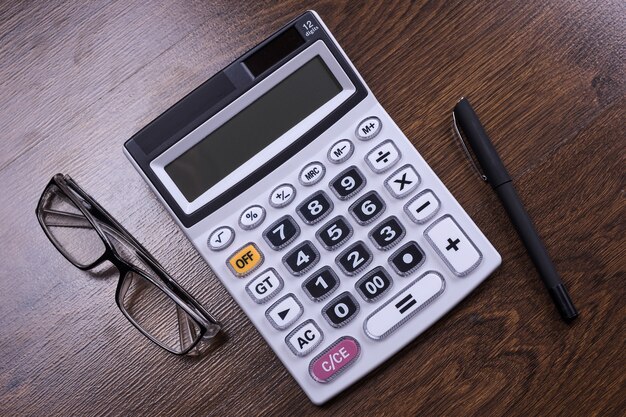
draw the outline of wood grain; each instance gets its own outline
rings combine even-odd
[[[238,1],[187,2],[96,1],[88,2],[0,2],[0,196],[0,415],[314,415],[624,415],[626,408],[625,206],[626,164],[626,6],[623,1],[514,1],[470,2]],[[123,141],[225,65],[306,9],[316,9],[369,84],[376,96],[502,254],[503,266],[467,299],[396,356],[323,408],[311,404],[121,153]],[[119,312],[114,301],[115,276],[92,277],[73,268],[51,246],[37,224],[33,211],[43,187],[55,172],[69,173],[121,222],[227,326],[224,338],[200,358],[177,358],[160,351],[139,335]],[[461,94],[470,97],[515,180],[519,192],[582,314],[571,327],[561,323],[494,193],[476,177],[451,135],[450,110]]]

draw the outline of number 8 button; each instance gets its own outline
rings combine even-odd
[[[328,215],[333,208],[333,203],[324,191],[320,191],[315,193],[310,197],[302,202],[297,208],[298,213],[305,223],[310,224],[316,223]]]

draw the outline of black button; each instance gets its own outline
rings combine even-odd
[[[313,274],[303,283],[302,287],[308,297],[315,301],[319,301],[325,298],[337,289],[339,285],[339,280],[337,276],[330,267],[324,267]]]
[[[385,209],[385,205],[381,198],[375,191],[372,191],[363,196],[352,205],[351,205],[349,209],[352,214],[359,224],[363,225],[371,222],[381,215]]]
[[[293,275],[302,275],[316,264],[319,260],[320,256],[317,250],[310,241],[304,241],[293,249],[283,257],[283,262]]]
[[[412,241],[403,246],[389,258],[389,262],[396,272],[400,275],[407,275],[415,271],[422,263],[424,259],[424,254],[422,250],[416,242]]]
[[[323,308],[322,313],[332,327],[340,327],[346,324],[355,317],[359,310],[359,306],[357,302],[351,294],[347,292],[344,292],[330,302]]]
[[[263,232],[263,236],[269,246],[276,250],[282,249],[294,240],[300,233],[300,228],[291,216],[287,215],[275,222]]]
[[[378,249],[386,250],[390,248],[401,240],[405,235],[405,230],[399,221],[395,216],[393,216],[388,218],[379,224],[370,232],[369,236]]]
[[[330,187],[338,198],[345,201],[360,191],[365,185],[366,181],[364,177],[357,167],[352,166],[333,179],[330,183]]]
[[[332,202],[324,191],[319,191],[304,201],[297,207],[297,212],[306,224],[313,224],[319,221],[329,214],[333,207]]]
[[[383,267],[378,267],[369,272],[356,283],[355,287],[364,300],[371,302],[379,298],[387,292],[392,286],[392,279]]]
[[[346,275],[354,275],[360,272],[370,264],[372,260],[372,255],[365,245],[362,241],[358,241],[349,247],[336,257],[336,262]]]
[[[321,228],[320,228],[316,234],[317,238],[327,250],[333,250],[345,243],[352,235],[353,231],[349,224],[343,216],[338,216],[327,223]]]

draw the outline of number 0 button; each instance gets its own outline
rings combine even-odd
[[[353,244],[336,257],[336,262],[346,275],[356,275],[370,264],[372,260],[372,255],[362,241],[358,241]]]
[[[323,308],[322,313],[332,327],[338,328],[344,326],[355,317],[359,311],[359,305],[352,295],[348,292],[345,292],[340,295],[331,301]]]
[[[309,224],[313,224],[319,221],[328,215],[333,210],[333,204],[327,194],[320,190],[319,192],[315,193],[300,204],[297,208],[298,213],[305,223]]]
[[[319,261],[320,257],[319,253],[310,241],[304,241],[288,253],[283,258],[283,262],[292,274],[298,276],[304,274],[314,266]]]

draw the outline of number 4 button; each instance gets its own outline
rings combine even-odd
[[[320,254],[310,241],[304,241],[293,249],[283,257],[283,262],[291,273],[296,276],[304,274],[316,264],[320,258]]]

